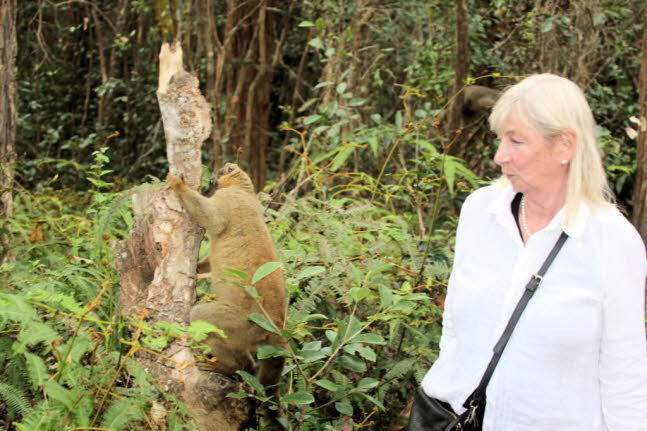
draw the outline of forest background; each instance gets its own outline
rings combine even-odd
[[[185,69],[195,74],[212,109],[213,130],[203,148],[203,184],[206,188],[212,170],[227,162],[237,162],[251,174],[265,208],[266,220],[280,254],[290,299],[289,322],[284,334],[291,344],[287,367],[281,383],[282,405],[292,430],[401,429],[401,413],[422,376],[437,357],[444,293],[453,255],[453,240],[459,208],[467,193],[498,176],[492,160],[497,142],[487,126],[487,109],[465,96],[464,86],[474,84],[499,90],[534,72],[552,72],[569,77],[584,89],[597,121],[606,170],[620,207],[647,237],[647,188],[644,170],[645,122],[647,67],[645,59],[647,6],[639,0],[458,0],[454,2],[407,0],[102,0],[1,0],[0,85],[2,90],[0,160],[0,424],[4,430],[191,429],[188,409],[173,395],[156,386],[135,360],[142,351],[161,352],[172,338],[200,336],[176,325],[149,324],[144,317],[120,314],[118,277],[111,244],[128,237],[133,221],[129,190],[138,187],[159,187],[168,170],[163,127],[156,98],[158,53],[162,42],[178,38],[183,45]],[[246,389],[236,396],[270,403],[253,376],[242,374]],[[199,281],[200,295],[208,291],[208,281]]]

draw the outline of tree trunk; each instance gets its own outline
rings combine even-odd
[[[456,50],[455,79],[452,93],[454,99],[451,105],[446,130],[450,141],[454,139],[456,132],[462,128],[462,111],[464,103],[464,98],[463,89],[465,85],[468,73],[468,51],[469,47],[466,0],[456,0]],[[455,145],[450,149],[450,153],[455,154],[459,148]]]
[[[196,267],[199,248],[204,232],[192,220],[173,191],[165,187],[148,189],[133,196],[135,217],[130,239],[114,244],[116,264],[121,276],[121,307],[125,314],[138,314],[147,309],[149,323],[168,321],[188,325],[191,305],[195,302]],[[190,187],[198,189],[201,177],[201,146],[211,131],[210,107],[199,91],[197,79],[182,69],[182,50],[177,42],[171,47],[164,43],[160,55],[160,80],[157,93],[167,144],[167,153],[171,174],[183,178]],[[188,405],[201,431],[220,431],[237,430],[247,417],[248,405],[246,401],[226,398],[226,393],[241,390],[238,383],[218,374],[201,371],[193,365],[195,359],[185,340],[176,339],[161,353],[172,360],[164,360],[146,353],[139,355],[139,361],[161,387],[176,395]]]
[[[637,148],[637,166],[636,179],[633,197],[633,222],[642,237],[644,242],[647,243],[647,10],[646,12],[643,34],[642,59],[639,86],[640,121]]]
[[[16,93],[15,70],[16,42],[16,0],[0,0],[0,218],[9,218],[12,214],[12,196],[11,192],[13,180],[13,164],[15,160],[14,148],[16,129]],[[8,223],[0,227],[0,265],[10,259],[12,255],[9,245],[9,237],[1,231],[9,229]]]

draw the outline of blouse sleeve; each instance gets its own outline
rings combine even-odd
[[[455,335],[453,325],[452,307],[454,294],[453,280],[454,274],[454,268],[461,266],[456,264],[463,258],[463,249],[465,241],[466,225],[470,224],[470,215],[473,211],[469,209],[473,206],[474,195],[470,195],[465,201],[462,207],[457,228],[454,251],[454,259],[452,272],[449,278],[442,319],[442,332],[439,344],[441,350],[448,350],[450,345],[455,342]]]
[[[625,224],[620,232],[614,232],[614,238],[607,241],[610,245],[604,252],[604,256],[607,261],[607,268],[604,280],[604,295],[602,305],[602,329],[600,353],[600,371],[601,399],[604,418],[609,431],[647,430],[647,347],[645,329],[645,279],[647,271],[645,248],[638,234],[624,219]]]

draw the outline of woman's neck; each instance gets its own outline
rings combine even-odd
[[[566,196],[565,187],[558,191],[549,193],[531,192],[526,192],[523,197],[525,210],[525,220],[528,227],[529,233],[528,237],[534,233],[546,227],[564,205]]]

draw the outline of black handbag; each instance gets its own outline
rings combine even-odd
[[[486,388],[491,378],[508,341],[524,309],[539,286],[543,277],[562,247],[568,236],[563,231],[559,238],[538,272],[532,276],[526,285],[524,293],[518,302],[501,336],[493,350],[494,353],[478,386],[466,400],[463,405],[467,410],[458,416],[448,404],[436,399],[427,396],[420,387],[414,397],[409,423],[404,431],[478,431],[482,430],[482,425],[486,402]]]

